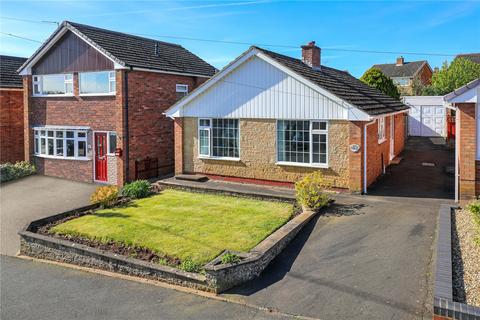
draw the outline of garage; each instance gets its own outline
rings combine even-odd
[[[446,137],[446,108],[443,104],[443,98],[440,96],[407,96],[403,98],[405,105],[410,106],[408,121],[408,135],[411,136],[436,137]]]

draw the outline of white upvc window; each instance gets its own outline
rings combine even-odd
[[[38,75],[33,75],[33,96],[73,96],[73,74],[69,73],[67,74],[60,74]]]
[[[328,167],[328,122],[319,120],[277,120],[277,164],[284,165],[309,166]]]
[[[50,128],[47,127],[43,128],[34,128],[34,154],[39,157],[63,159],[76,159],[83,160],[88,159],[87,154],[87,130],[81,129],[70,129]]]
[[[378,118],[378,143],[381,143],[385,141],[386,139],[385,121],[385,117],[380,117],[382,118]]]
[[[187,95],[188,95],[188,85],[184,84],[176,84],[176,94],[177,100],[178,100]]]
[[[107,137],[107,154],[110,155],[114,155],[115,153],[117,142],[117,137],[116,132],[108,132]]]
[[[98,72],[83,72],[79,73],[79,91],[80,95],[88,96],[109,95],[115,95],[116,91],[116,84],[115,71],[100,71]]]
[[[200,118],[198,124],[198,134],[199,148],[198,146],[199,157],[204,158],[208,157],[212,158],[223,159],[239,160],[240,156],[239,131],[239,119],[220,119]]]

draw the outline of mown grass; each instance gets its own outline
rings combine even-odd
[[[244,252],[248,251],[289,220],[293,212],[293,205],[287,203],[273,202],[210,194],[196,193],[168,189],[155,196],[133,201],[130,206],[100,210],[91,215],[86,215],[66,222],[53,227],[50,231],[59,234],[85,237],[90,239],[103,242],[114,241],[130,246],[147,248],[161,256],[166,256],[178,258],[183,261],[189,260],[202,265],[210,261],[217,256],[224,250],[232,250]]]

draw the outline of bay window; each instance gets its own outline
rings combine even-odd
[[[114,95],[116,91],[116,86],[115,71],[101,71],[99,72],[85,72],[79,73],[79,91],[80,95]]]
[[[62,158],[87,159],[87,130],[71,129],[64,129],[34,128],[34,154],[41,157],[58,158]]]
[[[73,95],[73,74],[52,74],[48,75],[33,75],[33,95],[41,96],[56,95]]]
[[[328,165],[328,125],[326,121],[290,120],[277,120],[277,160],[279,164],[305,165],[320,166],[324,167]]]
[[[199,139],[199,156],[204,157],[230,158],[239,159],[239,119],[199,119],[198,135]]]

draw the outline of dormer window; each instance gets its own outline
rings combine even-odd
[[[79,91],[80,95],[90,96],[107,95],[114,95],[116,92],[116,86],[115,71],[102,71],[100,72],[85,72],[79,73]]]
[[[33,96],[66,96],[73,95],[73,74],[52,74],[48,75],[33,75]]]

